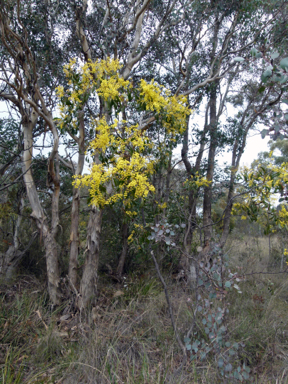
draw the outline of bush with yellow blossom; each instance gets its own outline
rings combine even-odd
[[[88,175],[78,176],[74,183],[78,186],[88,186],[91,198],[91,204],[102,208],[106,205],[110,205],[122,200],[126,214],[133,217],[137,213],[133,211],[133,201],[147,198],[149,192],[154,192],[154,188],[149,179],[153,172],[156,159],[154,152],[161,149],[156,148],[148,133],[148,128],[152,124],[172,140],[186,129],[186,118],[190,113],[185,96],[172,96],[169,90],[158,84],[153,80],[149,83],[142,79],[136,88],[130,80],[125,81],[120,75],[121,66],[118,60],[109,59],[87,63],[83,65],[77,65],[76,58],[63,68],[68,82],[66,89],[60,85],[56,90],[59,100],[60,117],[58,121],[61,130],[67,131],[72,135],[76,135],[79,125],[79,113],[84,113],[86,121],[95,134],[87,148],[94,160]],[[91,103],[98,104],[100,112],[97,117],[93,117],[88,108]]]
[[[240,173],[239,177],[242,182],[242,186],[237,189],[242,197],[242,201],[234,204],[232,213],[240,215],[242,220],[246,220],[248,216],[253,221],[259,220],[264,228],[264,233],[268,234],[276,231],[276,229],[288,228],[288,208],[286,203],[287,199],[288,171],[288,163],[284,163],[277,165],[272,163],[268,164],[264,164],[258,163],[253,169],[245,167]],[[276,204],[278,198],[281,205],[277,207]]]

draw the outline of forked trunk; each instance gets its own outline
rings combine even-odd
[[[80,201],[80,189],[73,186],[73,194],[71,216],[70,243],[69,268],[69,272],[68,274],[70,282],[74,288],[78,289],[78,266],[79,244],[79,223]],[[82,110],[79,116],[80,123],[79,126],[79,132],[78,145],[79,149],[78,160],[77,168],[75,174],[77,176],[81,175],[83,170],[84,165],[85,153],[85,135],[84,116]]]
[[[58,224],[57,220],[52,220],[52,230],[50,230],[40,202],[37,190],[34,181],[31,168],[33,151],[33,128],[35,127],[38,117],[38,116],[34,110],[30,116],[24,116],[22,122],[24,138],[23,168],[24,178],[27,194],[32,209],[32,213],[31,215],[35,221],[40,234],[40,241],[43,239],[45,250],[48,284],[48,290],[50,299],[53,305],[57,305],[60,304],[61,299],[59,283],[60,281],[60,277],[58,263],[58,256],[57,245],[55,240],[56,228]],[[54,211],[58,209],[59,189],[58,185],[54,191],[54,195],[52,201],[52,216],[57,216],[58,212]]]
[[[198,191],[190,190],[189,195],[189,201],[188,210],[189,214],[187,224],[183,245],[183,252],[181,253],[180,264],[180,268],[184,270],[185,274],[191,282],[196,280],[196,260],[190,259],[193,236],[196,226],[196,207],[198,196]],[[208,107],[205,114],[205,120],[204,129],[201,138],[201,142],[195,165],[193,167],[188,158],[188,146],[189,142],[188,138],[189,128],[189,119],[187,119],[187,127],[183,137],[183,145],[181,153],[182,159],[185,166],[188,178],[189,179],[195,175],[199,172],[202,159],[205,147],[205,138],[208,128],[207,120],[208,118]]]
[[[211,215],[212,205],[212,183],[214,174],[215,158],[216,151],[217,145],[217,112],[216,108],[217,94],[216,83],[212,89],[210,95],[210,123],[209,127],[210,139],[210,144],[208,156],[208,164],[206,178],[210,183],[209,185],[204,188],[203,211],[203,222],[204,244],[204,248],[209,249],[212,236],[212,229],[213,223]]]
[[[87,228],[87,239],[85,255],[85,260],[83,273],[80,286],[80,296],[78,306],[81,309],[85,308],[96,300],[97,284],[98,270],[99,258],[100,244],[100,240],[102,217],[102,211],[94,206],[92,207]]]

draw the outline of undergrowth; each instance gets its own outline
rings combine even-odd
[[[56,310],[49,306],[43,284],[32,278],[24,277],[12,286],[1,285],[0,318],[0,354],[1,384],[53,383],[62,384],[85,383],[146,384],[167,383],[234,383],[220,377],[215,355],[209,353],[205,359],[188,359],[184,367],[179,372],[183,359],[182,352],[176,341],[170,319],[164,293],[155,273],[151,272],[141,279],[127,278],[116,286],[103,281],[100,285],[98,305],[85,314],[70,310],[68,301]],[[236,343],[240,345],[233,357],[233,362],[237,361],[239,366],[248,366],[250,371],[249,378],[241,382],[266,383],[288,383],[288,347],[287,343],[288,329],[288,282],[285,274],[275,275],[260,275],[250,275],[239,284],[242,293],[233,288],[225,297],[225,308],[230,309],[225,317],[225,342],[231,345]],[[205,336],[203,324],[203,314],[200,310],[194,319],[194,295],[185,282],[172,282],[170,275],[165,276],[173,308],[176,324],[183,341],[188,329],[195,322],[191,336],[191,342]],[[214,298],[221,308],[223,298]],[[210,341],[205,339],[208,346]]]

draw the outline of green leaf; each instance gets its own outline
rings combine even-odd
[[[284,116],[286,121],[288,121],[288,114],[285,114]]]
[[[205,352],[201,352],[200,357],[201,360],[204,360],[206,357],[206,353]]]
[[[221,368],[224,366],[224,362],[223,358],[219,358],[218,363],[218,367]]]
[[[280,67],[284,69],[288,68],[288,57],[285,58],[280,61]]]
[[[250,52],[253,57],[255,57],[258,51],[256,48],[252,48]]]
[[[287,104],[288,104],[288,99],[283,99],[282,102],[283,102]]]
[[[249,378],[249,374],[248,373],[244,371],[243,373],[242,371],[242,375],[245,380],[248,380]]]
[[[273,52],[271,55],[271,59],[275,59],[279,57],[279,53],[277,52]]]
[[[232,287],[231,286],[231,282],[230,281],[226,281],[225,283],[225,287],[228,288]]]
[[[236,371],[234,371],[233,375],[235,379],[239,379],[239,373]]]
[[[233,368],[231,364],[232,363],[228,363],[225,367],[225,371],[227,372],[231,372]]]
[[[234,60],[234,62],[243,62],[245,59],[241,57],[235,57]]]
[[[263,140],[264,139],[268,133],[269,131],[265,129],[264,128],[261,132],[261,136]]]
[[[258,89],[259,94],[260,93],[263,93],[265,91],[266,87],[264,85],[262,86]]]
[[[166,237],[165,238],[165,243],[168,245],[172,244],[171,243],[171,242],[170,238]]]
[[[268,69],[264,71],[261,77],[261,79],[263,82],[267,81],[268,78],[272,76],[272,70],[270,69]]]

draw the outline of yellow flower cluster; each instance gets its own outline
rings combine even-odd
[[[165,202],[162,204],[158,203],[158,208],[162,209],[166,209],[167,207],[167,203]]]
[[[103,97],[106,100],[112,99],[113,100],[117,97],[119,97],[119,89],[121,88],[125,89],[128,87],[129,83],[128,81],[124,81],[124,79],[117,76],[113,76],[107,80],[105,79],[102,80],[100,86],[97,90],[98,95]]]
[[[184,184],[189,187],[189,188],[198,190],[201,187],[208,187],[212,182],[213,181],[208,181],[206,177],[201,177],[199,174],[199,172],[196,172],[194,176],[190,177],[192,178],[186,180]]]
[[[186,121],[190,111],[187,105],[187,99],[182,96],[171,96],[169,91],[152,80],[149,84],[142,79],[138,87],[133,87],[131,81],[126,81],[118,74],[121,66],[118,60],[108,59],[94,62],[90,61],[83,65],[77,65],[77,60],[73,59],[64,67],[64,71],[68,85],[66,89],[61,86],[57,87],[56,92],[60,100],[59,108],[60,112],[59,124],[61,129],[71,129],[73,134],[77,133],[79,111],[86,111],[84,107],[89,99],[93,98],[103,102],[105,106],[105,113],[118,118],[111,124],[106,117],[94,118],[88,115],[89,126],[95,130],[95,138],[90,142],[89,149],[98,159],[97,164],[93,164],[89,174],[74,180],[76,186],[88,186],[91,197],[91,204],[101,207],[118,202],[123,201],[127,215],[134,217],[136,212],[131,209],[134,200],[140,198],[145,199],[150,192],[154,192],[154,188],[149,181],[149,177],[154,171],[154,160],[148,156],[154,146],[146,131],[130,120],[125,121],[119,111],[127,111],[128,116],[135,116],[135,111],[143,110],[145,104],[145,109],[155,115],[171,140],[186,129]]]
[[[118,121],[109,126],[104,117],[96,123],[96,129],[98,133],[95,139],[89,144],[94,154],[100,153],[104,156],[106,160],[105,164],[94,164],[91,169],[90,174],[77,178],[75,182],[75,186],[88,186],[92,197],[91,204],[101,207],[115,203],[120,200],[123,200],[125,207],[129,209],[131,199],[146,198],[149,192],[154,192],[154,188],[149,181],[149,176],[154,170],[154,165],[153,161],[144,155],[146,137],[138,130],[136,126],[127,128],[125,138],[116,134]],[[113,194],[106,193],[106,186],[110,184],[114,192]],[[134,211],[127,210],[129,216],[134,216]]]
[[[286,193],[286,185],[288,185],[288,163],[284,163],[280,165],[273,164],[258,164],[255,168],[251,169],[245,167],[241,173],[241,177],[244,183],[243,187],[238,189],[238,192],[243,194],[245,190],[247,191],[245,196],[241,203],[235,203],[232,212],[234,214],[240,214],[245,213],[240,219],[246,219],[248,215],[253,220],[259,220],[266,225],[267,231],[271,232],[275,232],[274,226],[283,228],[288,226],[288,211],[286,206],[282,204],[281,211],[277,210],[275,204],[275,194],[282,195]]]
[[[187,98],[183,96],[171,96],[170,91],[166,89],[158,84],[153,80],[149,83],[142,79],[141,78],[140,87],[140,94],[143,98],[142,101],[146,106],[146,110],[154,111],[162,115],[162,123],[164,127],[169,131],[167,132],[172,132],[176,129],[179,133],[183,133],[187,126],[186,122],[187,116],[189,116],[191,112],[187,104]]]
[[[56,93],[61,102],[59,103],[60,116],[59,123],[60,129],[67,128],[67,126],[73,127],[73,129],[77,129],[78,119],[77,113],[83,106],[91,94],[95,94],[107,101],[108,100],[114,100],[131,85],[129,81],[125,81],[119,74],[119,70],[121,66],[118,60],[111,59],[92,62],[90,61],[81,66],[76,66],[77,62],[76,59],[72,59],[68,64],[64,66],[64,71],[68,84],[66,91],[63,86],[58,86],[56,89]]]
[[[282,228],[285,228],[283,227],[288,226],[288,212],[285,206],[282,206],[281,210],[279,212],[279,223]]]

